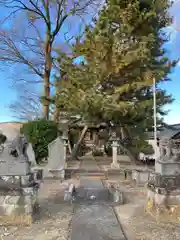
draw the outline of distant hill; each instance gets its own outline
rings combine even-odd
[[[19,122],[0,122],[0,130],[5,136],[6,134],[7,139],[11,141],[12,140],[16,137],[19,132],[21,127],[23,123]]]

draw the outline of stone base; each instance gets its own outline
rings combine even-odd
[[[168,222],[176,223],[180,223],[180,188],[179,190],[177,189],[167,193],[166,189],[161,189],[157,187],[152,187],[148,185],[147,188],[147,200],[145,208],[147,212],[148,213],[156,219],[157,221]]]
[[[11,188],[13,189],[19,187],[24,187],[24,188],[28,187],[32,185],[33,186],[35,182],[41,182],[43,178],[43,170],[41,169],[36,169],[38,170],[34,170],[33,172],[26,175],[16,176],[0,176],[0,190],[1,188],[6,189]]]
[[[148,183],[149,178],[151,171],[147,170],[141,170],[133,169],[132,172],[132,179],[136,184],[137,185],[144,185]]]
[[[4,154],[6,153],[2,153],[0,163],[0,176],[4,176],[5,172],[7,176],[15,176],[28,175],[26,174],[31,172],[31,171],[29,162],[28,162],[21,156],[17,158],[13,157],[9,155],[8,161],[6,161],[6,157],[8,157]],[[21,158],[22,157],[22,160]]]
[[[38,206],[38,198],[37,200],[38,192],[38,185],[36,185],[32,187],[21,188],[11,189],[3,188],[5,189],[0,189],[0,224],[3,225],[29,225],[31,224],[33,219],[33,215]]]
[[[176,189],[180,189],[180,174],[178,175],[163,175],[153,172],[151,172],[149,178],[149,180],[148,185],[152,188],[175,190]]]
[[[167,176],[172,175],[176,175],[180,174],[180,162],[174,161],[171,162],[171,161],[164,162],[164,161],[159,160],[155,163],[156,173],[160,173],[159,174]]]
[[[111,163],[111,168],[120,168],[120,164],[118,163]]]
[[[129,156],[127,155],[117,155],[117,161],[121,163],[131,165],[132,162]]]

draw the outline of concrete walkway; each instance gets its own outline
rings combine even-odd
[[[91,180],[80,176],[80,187],[78,191],[79,201],[76,206],[74,215],[72,221],[72,225],[71,240],[125,240],[125,238],[119,223],[112,207],[108,205],[108,191],[103,185],[101,180]],[[83,168],[90,169],[98,169],[97,165],[92,159],[92,163],[90,164],[83,163]],[[91,198],[92,195],[95,198]],[[89,203],[90,198],[92,200]],[[83,199],[83,201],[80,200]]]

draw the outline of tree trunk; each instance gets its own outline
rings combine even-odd
[[[50,80],[52,65],[52,60],[51,51],[52,49],[51,36],[50,32],[47,31],[46,35],[45,48],[45,61],[44,78],[44,96],[45,100],[43,104],[43,112],[42,114],[44,119],[49,119],[49,101],[48,101],[50,98]]]
[[[135,164],[136,163],[136,159],[132,152],[128,149],[129,148],[124,147],[120,142],[119,145],[122,151],[127,153],[127,154],[130,158],[133,164],[134,163]]]
[[[48,120],[49,118],[49,104],[47,100],[46,99],[49,99],[50,95],[50,88],[48,83],[47,78],[44,77],[44,94],[45,100],[44,100],[42,108],[42,116],[43,118]]]
[[[75,145],[72,151],[71,157],[73,158],[71,159],[77,159],[78,152],[80,145],[82,142],[88,129],[88,125],[85,125],[81,133],[80,137],[78,141]]]
[[[125,138],[127,134],[125,134],[125,130],[124,127],[121,127],[120,129],[121,135],[121,139],[124,139]]]
[[[53,117],[53,121],[58,122],[59,118],[60,111],[60,107],[59,109],[56,105],[54,110]]]
[[[95,135],[94,140],[94,145],[100,147],[99,142],[98,132],[97,131],[92,133]]]

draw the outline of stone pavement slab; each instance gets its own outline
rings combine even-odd
[[[71,240],[125,240],[125,238],[119,223],[112,207],[107,204],[109,197],[109,192],[107,188],[105,188],[101,180],[98,179],[94,180],[86,178],[87,177],[80,176],[80,186],[77,190],[77,206],[76,204],[74,215],[72,219],[72,223]],[[82,164],[84,168],[88,170],[91,169],[99,169],[96,163],[92,161],[92,163],[88,164],[84,162]],[[97,202],[101,201],[101,203]]]
[[[125,238],[118,221],[112,207],[109,206],[104,204],[96,204],[92,205],[78,205],[75,210],[75,213],[72,220],[72,225],[71,240],[123,240],[127,239]]]
[[[77,191],[76,200],[80,202],[88,200],[87,201],[91,200],[95,202],[96,201],[108,201],[109,199],[109,193],[108,189],[104,187],[101,180],[92,180],[80,178],[80,187],[77,189],[75,190]]]
[[[97,179],[96,180],[90,179],[84,177],[80,177],[80,185],[84,187],[85,188],[90,189],[94,188],[92,189],[104,189],[104,187],[101,180]]]

